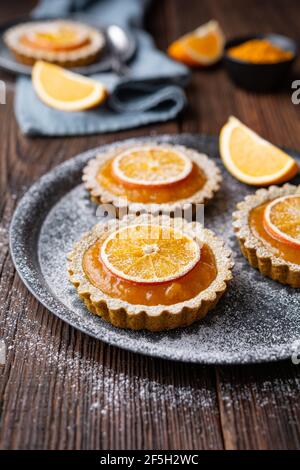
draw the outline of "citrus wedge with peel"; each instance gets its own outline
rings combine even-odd
[[[174,149],[165,148],[161,146],[142,146],[127,150],[118,155],[113,161],[112,166],[114,174],[121,182],[128,186],[138,186],[157,187],[170,185],[183,180],[189,175],[192,169],[192,162],[185,154]]]
[[[92,108],[102,103],[107,98],[107,90],[101,83],[90,79],[81,75],[69,71],[59,66],[42,61],[37,61],[33,67],[32,72],[32,80],[34,89],[38,96],[44,103],[53,108],[65,111],[79,111]]]
[[[264,228],[273,237],[295,248],[300,248],[300,194],[290,195],[278,198],[269,203],[266,208],[264,214]]]
[[[230,117],[228,121],[221,130],[219,143],[220,153],[223,162],[228,171],[236,178],[240,181],[250,185],[259,186],[266,186],[281,183],[292,179],[297,173],[299,169],[298,165],[294,159],[286,153],[261,137],[234,117]]]
[[[199,27],[194,31],[183,36],[175,41],[169,46],[167,51],[169,56],[190,66],[207,66],[216,63],[221,57],[223,53],[225,40],[224,35],[219,25],[215,20],[212,20],[207,23]]]
[[[167,282],[181,277],[188,273],[198,262],[200,258],[200,244],[188,234],[172,227],[153,224],[126,226],[114,232],[107,237],[102,246],[100,256],[106,268],[118,277],[133,282],[143,284],[148,283],[150,284]]]

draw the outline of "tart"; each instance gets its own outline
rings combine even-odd
[[[287,184],[281,187],[272,186],[268,189],[260,189],[255,194],[247,196],[244,200],[237,205],[238,210],[233,215],[234,227],[243,254],[252,266],[259,269],[262,274],[283,284],[289,285],[295,288],[300,288],[300,186]]]
[[[60,65],[66,67],[71,67],[90,64],[94,62],[104,46],[104,37],[102,33],[93,27],[77,22],[66,20],[49,20],[51,21],[29,22],[25,23],[9,28],[4,35],[4,41],[17,60],[25,64],[32,65],[38,60],[42,60]]]
[[[68,268],[70,279],[84,303],[91,312],[118,327],[137,330],[142,329],[157,331],[171,329],[188,325],[202,318],[215,306],[226,289],[228,283],[232,277],[231,271],[233,266],[230,250],[224,247],[224,243],[209,230],[205,229],[197,222],[188,222],[182,218],[171,218],[165,215],[156,216],[148,214],[137,216],[130,214],[120,219],[112,219],[104,224],[100,222],[78,242],[74,245],[73,250],[68,256]]]
[[[219,188],[222,178],[219,170],[213,161],[203,154],[193,149],[182,146],[163,143],[148,142],[141,144],[125,144],[119,145],[110,150],[99,154],[87,164],[83,172],[83,182],[90,193],[93,201],[99,204],[113,203],[115,207],[119,209],[125,207],[134,212],[145,210],[151,212],[153,207],[159,206],[160,210],[168,212],[185,207],[208,202]]]

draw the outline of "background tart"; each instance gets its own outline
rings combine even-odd
[[[207,203],[219,189],[222,178],[219,170],[213,161],[206,156],[193,149],[177,145],[165,144],[159,144],[155,142],[148,142],[139,144],[128,144],[118,145],[108,152],[100,153],[88,163],[83,172],[83,182],[90,193],[93,201],[99,204],[112,203],[119,209],[127,207],[134,212],[151,208],[155,205],[159,205],[160,210],[173,211],[187,205]],[[132,172],[130,157],[131,151],[137,156],[139,151],[144,154],[144,163],[147,164],[147,160],[153,160],[154,171],[157,171],[155,159],[149,156],[152,151],[170,154],[171,164],[175,159],[176,154],[183,157],[183,164],[177,163],[179,170],[172,168],[166,171],[167,177],[165,181],[161,175],[153,177],[154,181],[150,180],[150,184],[144,184],[142,176],[139,184],[136,174],[126,173],[128,167]],[[126,165],[120,166],[123,173],[120,178],[118,159],[124,155]],[[149,168],[145,169],[145,175],[149,180]],[[125,162],[122,157],[122,164]]]
[[[68,269],[71,281],[89,310],[117,327],[135,329],[147,329],[153,331],[159,331],[188,325],[205,316],[216,304],[225,291],[232,276],[231,271],[233,265],[230,250],[224,247],[224,243],[211,232],[195,222],[189,223],[184,219],[143,214],[139,216],[127,215],[120,220],[114,219],[104,224],[98,224],[78,242],[74,245],[73,250],[68,256]],[[129,247],[119,235],[124,230],[134,231],[139,227],[144,231],[146,226],[156,229],[170,230],[181,234],[180,238],[163,236],[156,242],[161,252],[141,257],[138,250],[142,247],[147,250],[153,246],[153,236],[151,231],[151,243],[143,235],[130,246],[133,239],[129,238]],[[121,273],[116,274],[103,257],[103,252],[107,253],[112,263]],[[124,264],[120,259],[123,253]],[[125,279],[122,272],[126,274]]]
[[[95,61],[97,57],[103,48],[105,43],[103,34],[97,29],[85,24],[68,20],[48,20],[50,21],[31,22],[23,23],[8,29],[4,35],[4,40],[7,46],[12,52],[18,61],[32,66],[38,60],[42,60],[60,65],[66,67],[72,67],[89,64]]]
[[[238,210],[233,215],[234,220],[233,225],[243,254],[249,262],[251,266],[258,268],[261,273],[283,284],[287,284],[296,288],[300,288],[300,249],[288,239],[281,238],[275,233],[270,232],[272,229],[266,221],[268,209],[274,201],[287,196],[300,196],[300,186],[287,184],[281,187],[273,186],[267,189],[260,189],[255,194],[247,196],[244,200],[237,205]]]

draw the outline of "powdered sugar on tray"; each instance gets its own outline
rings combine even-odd
[[[66,255],[71,249],[73,242],[100,220],[95,217],[96,206],[90,202],[88,195],[80,181],[82,167],[96,152],[91,151],[69,161],[47,175],[26,195],[16,216],[12,236],[13,257],[19,272],[35,295],[51,310],[62,319],[93,336],[112,344],[146,354],[191,362],[214,363],[244,363],[288,357],[291,353],[293,341],[300,339],[299,292],[267,279],[249,266],[241,254],[231,226],[231,216],[236,204],[251,190],[223,172],[224,180],[220,191],[205,211],[205,226],[217,232],[233,250],[235,260],[234,279],[216,309],[210,313],[206,319],[187,328],[163,333],[137,332],[118,329],[89,313],[78,297],[74,288],[69,282],[66,267]],[[193,147],[214,157],[217,152],[217,141],[213,138],[184,135],[162,139]]]

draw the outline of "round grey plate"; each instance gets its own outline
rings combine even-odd
[[[205,210],[205,226],[217,232],[233,250],[235,260],[234,277],[227,292],[218,305],[204,320],[186,328],[163,333],[138,332],[118,329],[89,313],[78,297],[75,288],[69,283],[66,267],[66,255],[71,249],[73,242],[78,239],[97,222],[95,205],[90,202],[89,197],[81,183],[82,168],[103,147],[85,152],[55,168],[34,184],[20,201],[13,218],[10,233],[10,244],[13,261],[20,276],[33,295],[54,314],[76,328],[107,343],[136,352],[158,357],[196,363],[224,364],[261,362],[289,358],[297,346],[300,338],[300,300],[298,291],[265,278],[248,264],[241,254],[231,226],[231,215],[237,203],[254,190],[236,181],[224,170],[218,156],[218,140],[214,137],[184,134],[177,136],[159,136],[155,140],[187,145],[211,156],[222,170],[224,179],[221,190]],[[300,184],[299,178],[294,182]]]
[[[3,35],[6,29],[17,24],[28,21],[41,21],[26,17],[22,19],[4,24],[0,26],[0,68],[15,74],[31,75],[32,67],[21,63],[17,61],[6,46],[3,39]],[[71,69],[72,71],[87,75],[108,71],[111,69],[111,57],[108,48],[105,46],[97,61],[92,64]],[[124,29],[126,35],[128,40],[128,47],[124,53],[123,61],[126,62],[130,60],[134,54],[136,49],[136,41],[132,33],[128,30]],[[79,20],[81,20],[79,16],[73,18]],[[102,32],[105,33],[105,29],[103,28]],[[46,20],[49,18],[43,18]]]

